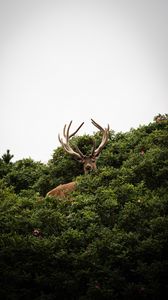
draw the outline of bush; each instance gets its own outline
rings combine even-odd
[[[46,166],[30,161],[24,161],[12,164],[4,171],[4,175],[0,182],[0,224],[1,228],[0,253],[1,286],[0,291],[1,298],[9,300],[20,299],[50,300],[55,299],[81,300],[90,299],[114,300],[139,299],[157,300],[164,299],[168,296],[168,286],[167,282],[168,270],[168,202],[167,173],[168,169],[167,160],[167,120],[162,123],[154,123],[144,126],[125,134],[113,135],[100,159],[98,172],[86,175],[80,175],[79,169],[72,173],[76,162],[70,160],[60,149],[56,150],[52,161]],[[70,199],[54,197],[41,197],[40,194],[45,194],[48,184],[61,183],[73,178],[74,173],[76,177],[77,188],[72,194]]]

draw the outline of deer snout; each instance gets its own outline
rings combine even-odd
[[[92,165],[88,164],[85,166],[85,174],[87,174],[93,171],[93,169]]]
[[[88,171],[92,169],[92,166],[89,164],[86,165],[86,170]]]

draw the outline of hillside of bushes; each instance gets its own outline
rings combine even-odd
[[[66,154],[60,146],[54,151],[52,158],[45,164],[26,158],[12,163],[12,155],[9,150],[0,158],[0,298],[4,300],[94,300],[137,300],[141,299],[152,300],[158,300],[167,299],[168,295],[168,152],[168,114],[156,116],[153,122],[147,125],[142,125],[125,133],[110,132],[110,139],[97,162],[97,171],[84,176],[82,165]],[[77,189],[67,197],[63,198],[46,196],[47,192],[59,184],[69,182],[76,179]],[[90,139],[94,138],[98,145],[102,136],[96,132],[92,137],[86,135],[77,137],[72,140],[86,153],[90,151]]]

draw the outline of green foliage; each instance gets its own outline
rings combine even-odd
[[[168,175],[168,154],[167,150],[168,132],[167,120],[164,120],[134,129],[127,133],[111,134],[111,138],[98,161],[98,170],[92,174],[82,175],[81,165],[72,159],[59,148],[54,151],[53,157],[47,165],[27,159],[8,164],[0,160],[0,227],[1,236],[0,241],[0,276],[1,280],[0,297],[7,300],[31,299],[40,300],[69,299],[74,300],[127,300],[142,299],[155,300],[166,299],[168,295],[168,286],[167,282],[168,268],[168,189],[167,181]],[[42,197],[53,185],[70,181],[76,177],[77,187],[69,199]],[[90,144],[88,135],[73,140],[84,151],[90,151]],[[97,133],[95,137],[98,144],[100,138]]]
[[[30,158],[26,159],[24,159],[17,161],[14,163],[5,163],[4,161],[0,160],[0,179],[1,179],[5,180],[8,185],[9,186],[13,186],[14,189],[16,193],[20,193],[23,190],[31,189],[37,191],[42,195],[44,196],[48,190],[52,183],[51,177],[48,166],[43,164],[40,162],[35,162]]]
[[[38,163],[35,162],[31,159],[24,159],[16,162],[13,166],[12,171],[7,174],[6,178],[5,178],[9,185],[13,185],[16,192],[17,193],[24,189],[32,188],[32,187],[34,183],[38,178],[39,174],[39,170],[41,166],[41,164],[37,162]]]
[[[54,152],[53,157],[49,162],[49,167],[52,180],[52,187],[54,187],[62,183],[66,183],[72,181],[75,176],[77,176],[83,172],[83,168],[82,164],[78,162],[70,156],[67,154],[63,152],[65,151],[61,148],[57,148]]]
[[[10,154],[10,150],[6,150],[8,151],[6,153],[2,155],[2,160],[7,164],[9,164],[11,160],[11,159],[15,156]]]

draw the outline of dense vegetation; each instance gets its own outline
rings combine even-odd
[[[63,152],[62,148],[56,149],[51,160],[45,165],[40,162],[34,162],[31,158],[25,159],[12,163],[12,156],[8,150],[0,160],[0,223],[1,229],[0,270],[0,297],[4,300],[52,300],[56,299],[79,300],[114,300],[137,299],[160,300],[168,297],[168,185],[168,118],[165,116],[155,117],[154,121],[148,125],[141,126],[126,133],[111,133],[110,139],[99,160],[97,172],[82,176],[82,166]],[[77,189],[67,198],[62,199],[49,197],[45,197],[47,191],[59,184],[73,180],[77,180]],[[85,151],[89,150],[89,136],[73,138]],[[101,138],[97,132],[94,136],[98,143]]]

